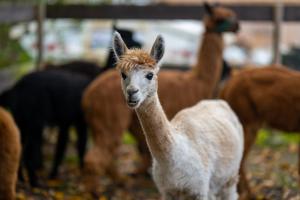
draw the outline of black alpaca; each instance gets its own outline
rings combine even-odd
[[[78,136],[77,147],[80,163],[82,167],[87,137],[87,129],[81,108],[81,97],[83,92],[86,87],[93,79],[84,75],[78,73],[74,73],[61,69],[52,69],[32,73],[25,76],[11,89],[7,91],[0,96],[0,104],[8,107],[11,111],[21,131],[21,136],[23,148],[22,160],[28,172],[30,183],[33,187],[38,185],[37,180],[36,171],[40,166],[42,162],[41,150],[42,144],[42,132],[45,126],[58,126],[59,129],[58,140],[56,147],[55,157],[51,172],[49,177],[54,177],[57,175],[58,167],[62,161],[69,135],[68,130],[71,125],[75,126]],[[81,67],[89,68],[88,63]]]
[[[58,65],[48,64],[47,63],[44,67],[45,70],[65,70],[65,71],[77,74],[80,74],[85,76],[93,80],[94,79],[100,74],[112,67],[104,66],[106,67],[101,67],[91,62],[80,60],[76,60],[78,61],[74,61]]]

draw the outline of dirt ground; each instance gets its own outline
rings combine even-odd
[[[46,186],[44,189],[30,188],[27,183],[19,183],[17,189],[17,195],[19,200],[46,200],[50,199],[63,200],[87,200],[91,199],[108,200],[159,200],[159,194],[150,177],[134,176],[136,177],[128,176],[124,185],[122,186],[114,184],[106,177],[102,177],[101,180],[103,191],[99,198],[94,198],[89,194],[84,192],[80,183],[80,172],[78,168],[76,155],[73,148],[76,144],[72,143],[69,147],[68,155],[61,167],[60,175],[58,180],[48,180],[44,178],[51,162],[51,154],[53,150],[53,144],[47,144],[44,152],[46,160],[45,169],[41,174],[43,180]],[[300,191],[298,183],[299,178],[297,170],[297,155],[298,147],[297,142],[282,142],[283,139],[273,138],[263,138],[254,146],[247,162],[248,176],[252,188],[258,199],[283,200],[287,199],[292,200],[300,200]],[[120,149],[120,157],[118,161],[120,167],[120,171],[124,173],[133,173],[139,161],[139,157],[134,144],[124,144]]]

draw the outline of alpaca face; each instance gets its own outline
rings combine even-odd
[[[142,102],[148,97],[150,97],[154,95],[157,91],[157,76],[158,68],[156,68],[152,70],[146,69],[134,69],[127,72],[121,71],[122,81],[121,81],[123,93],[124,93],[125,97],[127,103],[130,108],[135,108],[139,107]]]
[[[116,57],[118,61],[117,64],[117,68],[120,72],[122,89],[127,103],[130,108],[138,108],[144,100],[154,95],[157,91],[157,74],[159,70],[158,63],[161,59],[164,53],[164,42],[162,37],[158,36],[154,43],[152,48],[150,54],[140,49],[128,49],[119,34],[115,32],[113,40],[113,49]]]
[[[215,32],[219,33],[228,32],[237,32],[239,29],[239,23],[237,19],[236,15],[232,10],[219,6],[212,6],[206,3],[205,2],[204,6],[206,14],[204,21],[206,28],[206,30]]]

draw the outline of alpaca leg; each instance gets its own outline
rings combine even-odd
[[[222,194],[221,194],[219,199],[222,200],[237,200],[238,198],[237,185],[235,185],[237,184],[233,185],[224,189],[223,188]]]
[[[121,137],[117,137],[110,132],[106,132],[102,127],[100,123],[99,124],[101,127],[95,126],[97,127],[92,127],[93,139],[94,146],[90,149],[87,152],[84,156],[84,167],[82,171],[83,175],[82,179],[87,192],[90,192],[97,196],[96,194],[101,193],[101,186],[99,181],[101,176],[102,176],[111,169],[112,178],[115,174],[115,170],[112,164],[112,160],[116,158],[114,153],[116,148],[118,147],[118,143],[111,144],[111,142],[115,142],[116,139],[121,140]],[[106,135],[103,133],[108,133],[111,135]]]
[[[245,163],[248,155],[251,150],[251,148],[253,145],[255,141],[258,129],[259,128],[257,128],[250,126],[245,126],[244,129],[245,138],[244,143],[244,152],[243,157],[241,162],[240,173],[240,181],[238,185],[238,188],[241,195],[241,198],[250,199],[252,194],[247,180],[245,169]]]
[[[33,160],[32,153],[34,149],[35,151],[34,146],[35,146],[33,143],[33,146],[28,143],[23,146],[23,154],[24,164],[26,169],[28,173],[29,181],[31,186],[36,187],[38,185],[36,179],[37,181],[37,178],[34,167],[32,160]]]
[[[115,149],[111,149],[110,152],[111,157],[112,158],[108,159],[107,158],[108,164],[106,168],[106,172],[110,177],[113,181],[113,182],[117,184],[121,184],[121,185],[127,180],[124,180],[124,175],[121,175],[119,172],[118,166],[116,160],[117,157],[118,159],[119,154],[118,153],[118,148],[113,148]],[[121,139],[116,146],[117,147],[119,147],[121,143]],[[115,158],[115,159],[111,159],[114,158]]]
[[[37,168],[38,170],[42,170],[44,167],[43,162],[44,164],[42,150],[42,145],[39,145],[39,149],[37,153],[37,158],[38,156],[37,163]]]
[[[83,180],[86,190],[90,192],[96,193],[101,190],[99,182],[100,176],[104,175],[111,168],[112,160],[116,160],[115,153],[118,148],[121,142],[122,134],[128,127],[131,117],[130,113],[126,105],[114,106],[107,109],[110,113],[101,112],[101,109],[99,112],[95,111],[90,115],[86,116],[86,120],[91,130],[93,142],[93,147],[85,154],[84,159]],[[95,110],[94,107],[90,109]],[[105,107],[103,104],[101,107]],[[112,174],[116,174],[113,171]]]
[[[102,147],[104,152],[108,151],[110,154],[110,159],[107,159],[107,165],[106,171],[114,181],[114,182],[119,184],[123,184],[124,180],[124,176],[122,176],[119,172],[116,160],[118,158],[119,154],[119,147],[121,146],[122,142],[122,137],[125,130],[128,129],[130,117],[126,118],[128,119],[122,118],[124,119],[120,119],[120,123],[118,127],[114,124],[110,124],[104,132],[106,135],[103,139],[102,137],[102,142],[104,142],[104,144],[108,144],[107,146]]]
[[[68,127],[67,125],[61,125],[59,129],[59,130],[56,147],[54,161],[51,172],[49,176],[49,178],[53,179],[54,178],[57,176],[59,166],[61,164],[65,154],[67,143],[69,138]]]
[[[43,122],[38,120],[30,121],[33,119],[25,119],[21,116],[17,115],[15,115],[16,124],[17,124],[20,130],[20,131],[22,150],[20,158],[20,163],[18,173],[18,177],[20,181],[24,181],[23,171],[23,167],[25,168],[28,173],[28,174],[30,185],[35,187],[40,186],[36,172],[39,166],[39,165],[42,161],[40,160],[41,158],[42,153],[41,152],[42,140]]]
[[[80,122],[76,124],[77,136],[77,148],[79,159],[79,165],[82,170],[84,163],[84,156],[86,149],[87,139],[88,137],[86,124],[84,122]]]
[[[40,134],[33,134],[33,138],[28,139],[24,147],[24,163],[27,169],[29,178],[30,185],[34,187],[39,187],[40,185],[38,181],[38,177],[36,173],[36,171],[38,167],[38,163],[39,155],[40,155],[38,151],[40,151],[40,145],[42,145],[41,142],[42,144],[41,132],[38,133]]]
[[[23,163],[22,165],[21,160],[19,165],[18,172],[18,180],[22,182],[23,182],[25,181],[23,173],[22,169],[23,171]],[[22,156],[21,159],[22,161]]]
[[[25,181],[23,172],[24,166],[25,168],[24,161],[24,155],[26,140],[27,136],[25,130],[25,126],[21,123],[21,119],[20,121],[17,116],[14,116],[15,118],[16,123],[19,128],[20,132],[21,148],[22,146],[21,152],[19,164],[18,175],[18,180],[22,182],[24,182]]]
[[[91,193],[95,198],[99,198],[100,194],[103,192],[103,188],[101,184],[100,183],[100,179],[103,175],[107,175],[111,177],[113,181],[114,185],[120,183],[120,179],[117,172],[115,167],[111,164],[113,159],[117,158],[116,157],[114,153],[109,151],[109,150],[104,148],[104,149],[98,146],[94,146],[85,154],[84,159],[84,167],[82,171],[82,180],[84,187],[85,191]]]
[[[17,122],[19,122],[19,126],[21,133],[21,139],[23,151],[22,159],[25,167],[27,170],[29,178],[30,185],[34,187],[36,187],[40,186],[36,172],[38,168],[39,161],[41,153],[41,149],[42,143],[42,137],[43,123],[40,121],[28,122],[20,123],[20,121]]]
[[[142,158],[142,165],[137,171],[138,174],[147,174],[148,176],[148,170],[151,165],[151,156],[144,136],[143,131],[139,123],[137,116],[134,113],[134,115],[131,122],[129,130],[134,136],[137,139],[138,143],[138,148]]]

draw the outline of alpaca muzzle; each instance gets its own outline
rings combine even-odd
[[[135,107],[137,104],[138,106],[139,100],[135,95],[128,95],[127,102],[128,106],[131,107]]]

